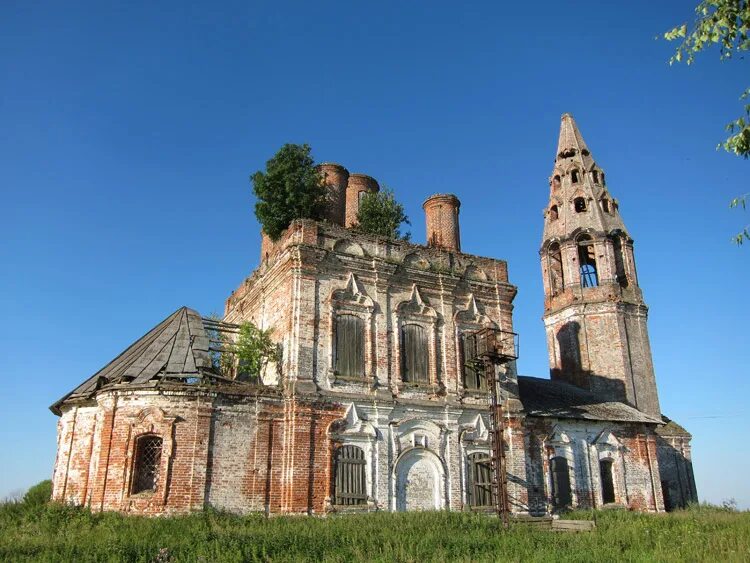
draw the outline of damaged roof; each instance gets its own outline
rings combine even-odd
[[[613,401],[603,401],[591,392],[563,382],[527,376],[518,376],[520,399],[526,412],[531,416],[613,421],[662,424],[662,421],[651,417],[624,403]]]
[[[663,436],[669,436],[692,437],[692,435],[683,427],[674,421],[663,415],[662,416],[663,426],[659,427],[656,431],[657,434]]]
[[[60,406],[69,399],[91,397],[97,391],[105,386],[128,384],[138,385],[151,384],[155,385],[164,380],[188,382],[210,377],[211,380],[224,379],[213,367],[209,352],[211,343],[205,322],[210,323],[214,327],[222,323],[203,319],[197,311],[183,306],[127,348],[117,357],[49,408],[55,413],[60,415]]]

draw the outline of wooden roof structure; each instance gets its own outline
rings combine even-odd
[[[213,365],[211,354],[222,352],[221,347],[216,347],[211,334],[227,323],[202,318],[198,312],[187,307],[181,307],[128,347],[122,353],[49,408],[56,414],[60,415],[60,408],[64,402],[79,398],[90,398],[98,391],[104,388],[127,385],[156,386],[165,381],[181,383],[234,383],[234,380],[224,377]]]
[[[518,376],[520,399],[526,412],[531,416],[604,421],[631,422],[655,424],[662,424],[662,421],[645,414],[630,406],[621,402],[603,400],[594,393],[577,387],[565,382],[526,376]]]

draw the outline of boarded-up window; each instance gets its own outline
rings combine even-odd
[[[162,446],[162,438],[152,435],[144,435],[137,439],[136,444],[133,471],[133,476],[131,490],[131,494],[136,494],[149,491],[155,491],[158,483],[161,462]]]
[[[604,504],[613,503],[615,502],[615,496],[613,476],[613,462],[609,459],[604,459],[600,461],[601,489],[602,487],[602,500]]]
[[[491,458],[485,453],[475,453],[468,456],[468,505],[475,507],[488,507],[494,505],[493,500]]]
[[[356,315],[344,315],[336,316],[335,341],[335,374],[345,377],[364,377],[364,321]]]
[[[401,334],[402,376],[403,381],[415,383],[429,383],[429,352],[426,331],[422,326],[414,324],[407,324],[402,327]]]
[[[553,504],[556,508],[562,508],[570,506],[572,501],[569,468],[568,463],[566,458],[558,456],[550,459],[551,481],[551,488]]]
[[[461,338],[462,354],[463,379],[465,388],[469,390],[487,390],[486,377],[481,362],[477,362],[477,338],[476,334],[463,334]]]
[[[334,494],[335,504],[344,506],[365,504],[367,500],[366,485],[366,463],[364,453],[360,447],[348,445],[338,447],[335,454],[335,465]]]

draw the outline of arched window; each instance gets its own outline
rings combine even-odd
[[[469,506],[476,507],[490,507],[494,505],[494,498],[492,484],[492,475],[491,460],[488,454],[484,453],[475,453],[468,456],[468,483],[467,498]]]
[[[609,201],[608,199],[602,199],[601,202],[602,208],[604,212],[608,213],[610,212],[610,208]]]
[[[467,334],[461,335],[461,344],[463,373],[464,387],[469,390],[487,390],[486,378],[484,371],[480,365],[476,363],[477,353],[477,339],[476,334]]]
[[[605,175],[603,171],[601,175],[602,184],[605,185],[606,185]]]
[[[553,190],[555,190],[559,189],[561,183],[561,179],[560,175],[556,175],[553,177],[552,184]]]
[[[140,436],[136,441],[131,490],[131,494],[136,494],[144,492],[152,492],[156,490],[159,478],[163,440],[159,437],[151,434]]]
[[[552,500],[555,508],[562,508],[570,506],[572,501],[570,479],[568,462],[565,457],[560,456],[550,459],[551,484]]]
[[[597,170],[593,170],[592,173],[594,183],[599,183],[599,175]]]
[[[624,250],[620,236],[614,236],[612,240],[613,242],[613,246],[615,261],[616,278],[621,287],[628,287],[628,280],[626,272],[625,263]]]
[[[346,314],[336,316],[334,360],[335,372],[338,376],[361,378],[365,376],[364,359],[364,320],[357,316]]]
[[[572,183],[578,183],[579,179],[579,174],[578,170],[573,169],[571,173]]]
[[[578,253],[579,259],[580,281],[582,287],[595,287],[599,285],[597,268],[595,250],[591,237],[587,235],[583,235],[578,240]]]
[[[366,462],[363,450],[357,446],[345,445],[337,448],[335,452],[334,467],[334,504],[343,506],[360,505],[366,504],[367,499],[366,484]]]
[[[558,243],[552,243],[549,247],[549,265],[550,285],[551,291],[553,295],[563,291],[565,285],[562,258],[560,246]]]
[[[407,324],[402,327],[401,334],[402,378],[404,382],[419,383],[429,383],[429,352],[426,331],[422,326],[414,324]]]
[[[602,492],[602,501],[604,504],[615,503],[615,497],[613,473],[613,463],[611,459],[602,459],[600,462],[601,488]]]
[[[551,221],[555,221],[559,218],[558,208],[556,205],[552,205],[549,211],[549,220]]]
[[[585,199],[582,197],[578,197],[574,199],[574,210],[578,213],[585,212],[587,207]]]

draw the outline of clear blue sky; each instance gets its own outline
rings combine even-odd
[[[750,249],[733,246],[729,237],[750,219],[750,214],[727,208],[730,198],[747,190],[748,162],[715,150],[725,123],[740,114],[739,94],[749,85],[747,60],[720,64],[716,53],[705,55],[691,68],[666,64],[673,47],[655,36],[692,16],[692,2],[537,2],[533,3],[379,2],[124,2],[7,1],[0,5],[0,179],[3,217],[0,250],[2,385],[0,393],[0,497],[50,476],[55,456],[56,418],[46,407],[107,362],[181,304],[208,313],[222,310],[224,298],[256,267],[259,239],[248,178],[285,142],[310,142],[316,160],[340,162],[353,172],[369,173],[395,190],[412,218],[415,241],[425,240],[421,202],[433,192],[455,192],[462,200],[462,243],[467,252],[507,259],[516,286],[515,326],[521,337],[520,372],[544,377],[548,372],[542,316],[543,299],[538,251],[561,113],[572,112],[609,183],[636,246],[637,267],[650,311],[650,332],[663,411],[693,431],[695,471],[701,498],[715,502],[731,497],[750,508],[746,435],[750,428],[747,302]]]

